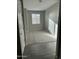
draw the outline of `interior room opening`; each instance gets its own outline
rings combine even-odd
[[[58,25],[59,9],[59,0],[21,0],[23,5],[21,7],[20,0],[17,0],[18,4],[18,19],[20,34],[20,38],[22,57],[24,59],[56,59],[56,51],[57,37]],[[20,8],[23,7],[22,9]]]

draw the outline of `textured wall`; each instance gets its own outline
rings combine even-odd
[[[57,3],[50,7],[45,11],[45,27],[48,31],[49,23],[49,17],[55,24],[55,28],[57,26],[58,22],[59,9],[59,2],[57,2]],[[56,34],[57,30],[57,28],[55,31]]]
[[[44,22],[45,18],[45,12],[43,11],[28,11],[27,14],[28,14],[27,17],[28,17],[27,20],[27,25],[25,25],[29,28],[27,28],[29,32],[30,31],[40,30],[44,29],[45,26],[44,25],[45,20]],[[33,26],[32,22],[32,18],[31,15],[32,13],[36,14],[40,14],[40,24],[34,24]]]
[[[25,28],[26,40],[26,45],[28,45],[28,40],[27,40],[29,37],[29,20],[28,11],[25,7],[24,9],[24,20]]]

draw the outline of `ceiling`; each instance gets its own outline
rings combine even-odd
[[[60,0],[42,0],[42,2],[41,2],[38,0],[23,0],[24,8],[26,8],[28,10],[45,10],[59,1]]]

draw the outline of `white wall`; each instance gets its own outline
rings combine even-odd
[[[30,36],[29,32],[32,31],[41,30],[45,28],[45,11],[28,11],[25,7],[24,9],[24,18],[25,26],[26,38],[26,45],[28,45],[30,41],[29,42],[30,37],[28,36]],[[31,15],[32,13],[36,13],[34,14],[39,13],[40,15],[40,21],[41,23],[37,25],[36,23],[36,25],[32,25],[32,19]]]
[[[29,29],[27,30],[31,31],[42,30],[44,29],[44,23],[45,15],[44,11],[28,11],[27,15],[28,14],[27,18],[28,16],[27,23],[29,24],[27,24]],[[32,16],[31,18],[32,13],[36,14],[40,14],[40,24],[32,24]]]
[[[45,12],[45,27],[48,31],[49,25],[49,17],[55,24],[55,29],[58,24],[58,20],[59,10],[59,2],[58,2],[56,3],[52,6],[48,8]],[[55,37],[57,34],[56,35],[57,32],[57,28],[55,31]]]
[[[25,7],[24,9],[24,17],[25,27],[25,31],[26,33],[29,32],[29,22],[27,21],[29,21],[28,17],[29,19],[28,12],[28,11]]]
[[[28,11],[25,7],[24,9],[24,20],[25,28],[26,40],[26,45],[30,44],[29,43],[28,41],[30,41],[26,39],[29,39],[29,16]]]

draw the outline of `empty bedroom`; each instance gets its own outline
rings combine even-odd
[[[24,31],[23,36],[21,35],[22,33],[20,34],[21,38],[20,40],[21,44],[22,56],[23,59],[56,59],[56,51],[57,37],[58,25],[59,9],[59,0],[22,0],[23,2],[22,1],[23,7],[23,20],[19,18],[22,16],[19,15],[20,13],[19,11],[18,13],[18,23],[21,24],[20,19],[21,20],[23,21],[23,27]],[[18,6],[21,6],[19,4],[19,0],[18,1]],[[21,28],[21,25],[19,27]],[[22,32],[21,30],[19,31]],[[17,7],[19,8],[21,7]]]

